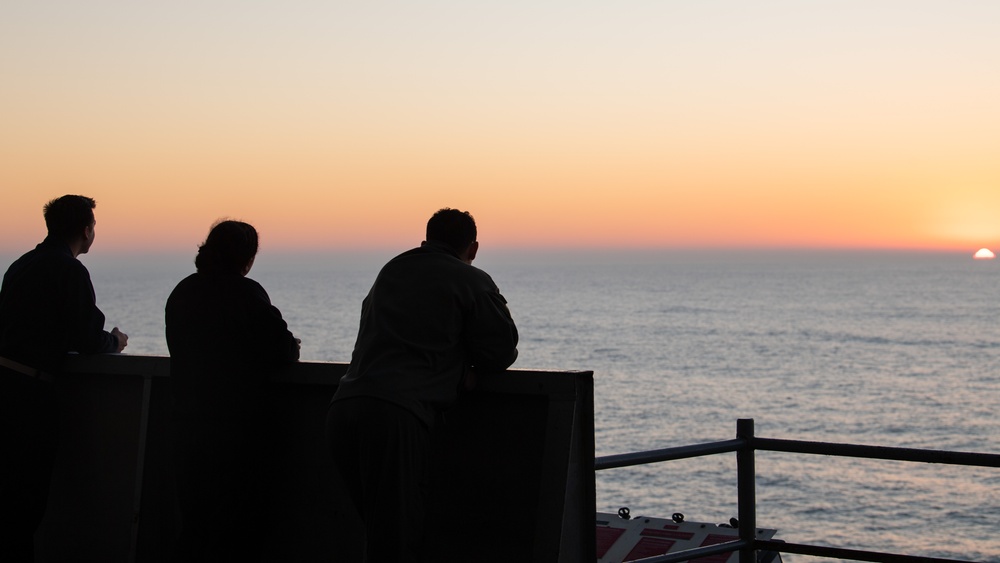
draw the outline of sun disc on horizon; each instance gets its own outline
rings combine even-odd
[[[982,248],[974,254],[973,258],[977,260],[989,260],[995,258],[995,254],[987,248]]]

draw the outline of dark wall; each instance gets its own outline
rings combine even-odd
[[[428,526],[438,561],[532,561],[545,562],[594,560],[593,383],[591,372],[546,372],[514,370],[499,374],[481,374],[479,385],[452,410],[435,438],[435,464]],[[171,461],[169,410],[170,401],[169,358],[117,355],[73,358],[69,371],[56,381],[61,410],[59,454],[54,472],[48,513],[36,539],[41,562],[52,563],[76,561],[168,562],[179,524]],[[251,492],[270,507],[266,554],[273,561],[356,561],[360,555],[362,532],[350,506],[343,504],[322,433],[326,407],[347,364],[301,362],[282,374],[273,385],[275,432],[264,445],[275,462],[273,487]]]

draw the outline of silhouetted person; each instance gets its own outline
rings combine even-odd
[[[366,561],[370,563],[421,561],[423,525],[431,433],[442,412],[455,402],[464,379],[471,376],[471,369],[504,370],[516,360],[518,334],[505,300],[488,274],[471,265],[478,251],[476,224],[469,213],[445,208],[434,214],[427,224],[426,239],[420,246],[396,257],[383,266],[362,306],[359,330],[351,361],[329,408],[326,431],[334,461],[366,528]]]
[[[183,522],[176,554],[181,561],[259,561],[262,538],[266,536],[267,508],[261,500],[269,483],[266,469],[270,427],[266,382],[280,367],[299,359],[299,343],[261,285],[247,277],[258,249],[258,234],[250,224],[224,220],[213,227],[195,259],[197,271],[180,282],[169,296],[165,309],[166,337],[171,359],[171,385],[174,397],[175,449],[178,497]]]
[[[0,295],[0,514],[0,562],[34,561],[33,536],[44,515],[57,440],[58,418],[51,382],[51,375],[59,372],[68,352],[91,353],[121,352],[127,344],[127,336],[115,327],[110,333],[104,330],[105,317],[96,305],[95,294],[88,270],[76,257],[88,252],[95,239],[94,200],[85,196],[67,195],[47,202],[43,213],[48,233],[43,242],[11,264],[4,277]]]

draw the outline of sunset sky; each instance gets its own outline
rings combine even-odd
[[[443,205],[470,210],[477,219],[482,243],[498,247],[842,247],[969,250],[1000,246],[1000,1],[730,1],[452,1],[390,2],[284,1],[59,2],[7,0],[0,11],[0,183],[3,194],[0,251],[25,251],[45,236],[40,207],[48,198],[78,192],[98,199],[98,247],[106,251],[192,249],[220,216],[255,223],[268,249],[405,247],[420,241],[427,216]]]

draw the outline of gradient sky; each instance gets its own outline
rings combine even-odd
[[[0,183],[3,193],[0,251],[24,251],[45,236],[40,207],[48,198],[79,192],[98,199],[98,250],[193,249],[218,217],[242,218],[260,228],[264,248],[335,248],[406,247],[420,241],[426,217],[441,206],[469,209],[478,220],[482,244],[503,247],[845,247],[970,250],[1000,244],[1000,1],[734,1],[473,1],[369,2],[287,1],[58,2],[6,0],[0,12]]]

